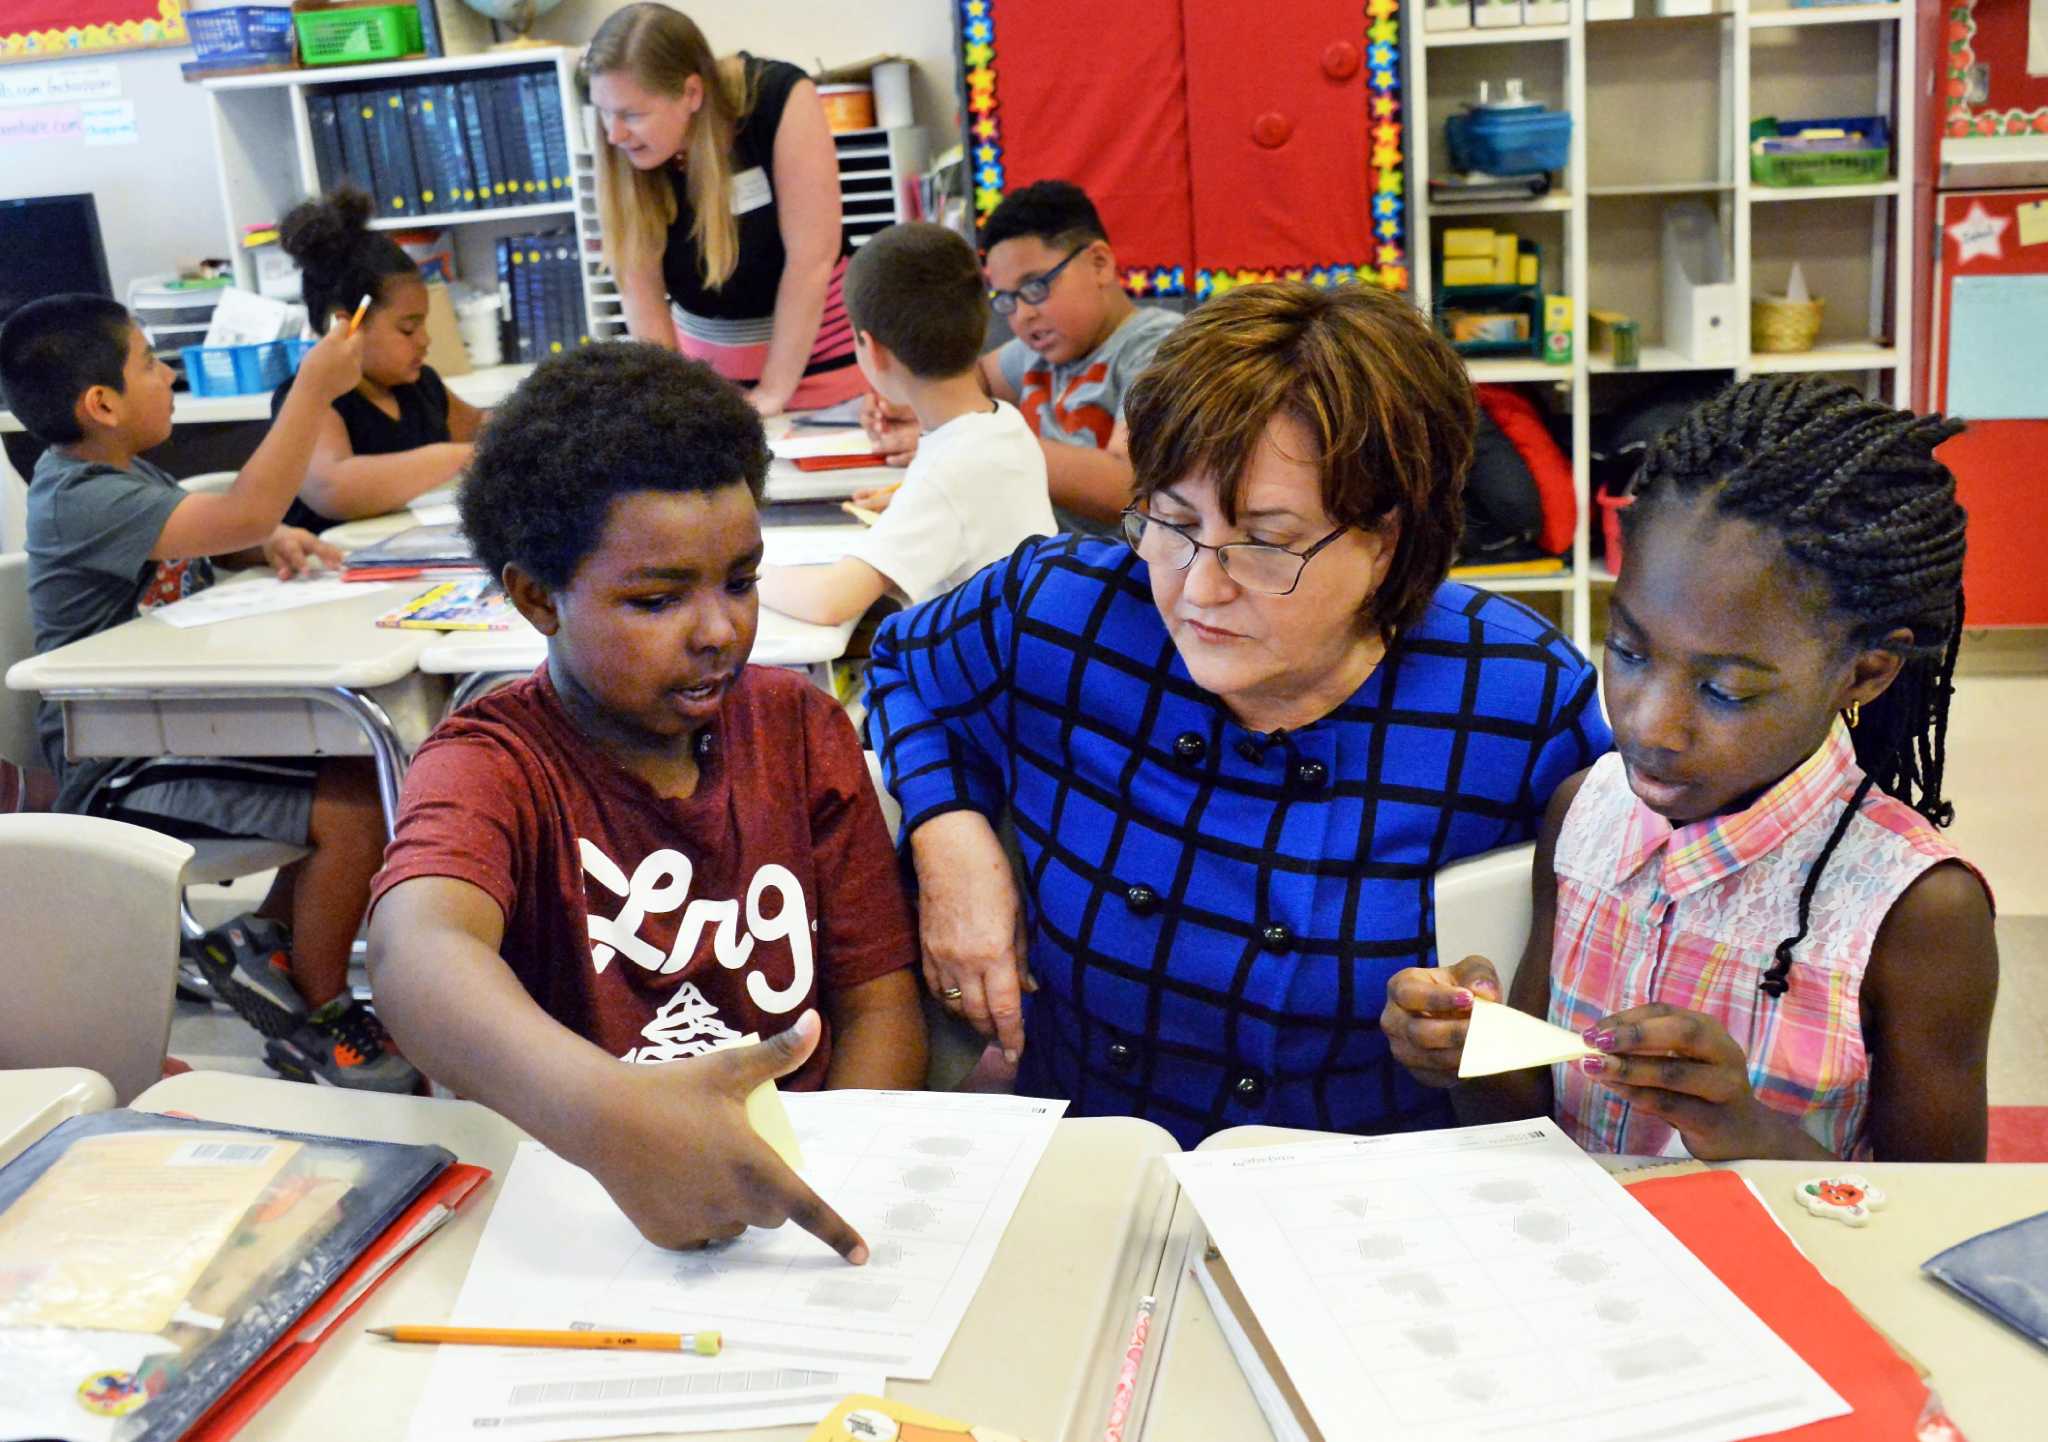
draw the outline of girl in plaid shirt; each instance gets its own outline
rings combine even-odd
[[[1983,1161],[1986,1149],[1986,1048],[1998,976],[1990,894],[1981,876],[1938,834],[1954,814],[1941,792],[1948,705],[1963,616],[1964,514],[1935,449],[1961,426],[1892,409],[1819,377],[1771,376],[1741,384],[1702,407],[1649,453],[1630,515],[1628,562],[1614,593],[1604,681],[1617,749],[1557,790],[1537,844],[1533,935],[1514,978],[1509,1004],[1577,1031],[1603,1055],[1547,1069],[1456,1082],[1472,996],[1499,998],[1498,972],[1484,957],[1395,975],[1382,1021],[1394,1053],[1420,1080],[1449,1088],[1461,1121],[1552,1114],[1588,1149],[1693,1156]]]

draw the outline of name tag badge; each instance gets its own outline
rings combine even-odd
[[[737,216],[766,206],[772,202],[772,191],[765,168],[757,166],[734,174],[730,182],[730,200],[733,213]]]

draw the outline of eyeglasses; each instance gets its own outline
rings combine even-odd
[[[1146,564],[1181,571],[1190,566],[1199,550],[1213,550],[1224,573],[1245,590],[1281,596],[1292,594],[1307,563],[1350,528],[1344,524],[1299,553],[1279,546],[1249,542],[1231,542],[1216,547],[1198,541],[1184,529],[1159,520],[1132,506],[1122,512],[1122,529],[1126,542]]]
[[[1046,302],[1053,285],[1060,274],[1076,257],[1092,245],[1092,239],[1075,248],[1058,264],[1043,274],[1026,280],[1013,290],[989,290],[990,305],[997,314],[1007,316],[1014,313],[1020,302],[1036,306]]]

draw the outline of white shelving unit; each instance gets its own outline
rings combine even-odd
[[[834,133],[838,159],[844,228],[855,248],[889,224],[911,219],[917,180],[927,164],[927,139],[922,127],[913,126],[889,129],[864,129]]]
[[[626,328],[616,292],[599,262],[593,163],[582,127],[582,104],[574,82],[575,51],[564,47],[538,47],[438,59],[416,59],[358,66],[322,67],[207,80],[221,191],[238,284],[254,289],[253,262],[239,244],[243,227],[280,218],[293,204],[321,189],[307,105],[308,95],[327,89],[350,89],[373,83],[449,79],[505,70],[550,71],[558,88],[576,184],[575,199],[484,209],[374,219],[370,227],[381,230],[449,230],[461,278],[487,290],[496,284],[493,246],[500,236],[528,231],[555,219],[571,222],[581,255],[588,333],[599,340],[623,336]]]
[[[1898,166],[1913,153],[1914,15],[1902,2],[1791,8],[1786,0],[1718,0],[1715,14],[1655,17],[1644,0],[1635,19],[1588,23],[1575,0],[1569,25],[1430,33],[1412,21],[1407,55],[1413,209],[1411,270],[1418,304],[1431,307],[1441,230],[1448,224],[1478,224],[1523,235],[1544,246],[1544,290],[1572,297],[1577,340],[1569,367],[1528,359],[1474,359],[1469,370],[1480,383],[1544,385],[1568,418],[1580,513],[1566,574],[1480,581],[1497,591],[1558,597],[1567,629],[1582,648],[1591,644],[1592,592],[1614,578],[1591,559],[1590,438],[1593,412],[1618,398],[1631,375],[1833,372],[1898,405],[1907,400],[1915,236]],[[1440,152],[1444,122],[1485,78],[1496,88],[1518,76],[1532,98],[1569,110],[1576,119],[1567,165],[1550,195],[1527,202],[1432,205],[1425,179],[1449,169]],[[1736,364],[1703,365],[1665,343],[1659,237],[1664,205],[1689,198],[1706,202],[1719,218],[1726,269],[1738,296]],[[1776,190],[1751,184],[1748,157],[1749,121],[1767,113],[1790,118],[1883,113],[1892,125],[1893,176],[1880,183]],[[1782,291],[1795,258],[1827,307],[1820,342],[1804,354],[1752,353],[1748,298],[1763,290]],[[1622,310],[1641,325],[1640,362],[1625,372],[1586,350],[1588,308]]]

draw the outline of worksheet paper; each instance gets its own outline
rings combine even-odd
[[[724,1333],[726,1351],[718,1357],[442,1347],[411,1429],[415,1442],[489,1429],[525,1442],[817,1421],[845,1394],[882,1391],[885,1377],[931,1378],[978,1287],[1067,1103],[1005,1096],[845,1091],[783,1094],[807,1165],[802,1175],[869,1242],[871,1261],[857,1269],[794,1224],[694,1251],[670,1252],[646,1243],[590,1175],[531,1142],[522,1145],[508,1171],[449,1323],[539,1327],[598,1326]]]
[[[764,564],[786,566],[825,565],[843,559],[864,534],[866,528],[856,525],[765,529],[764,536]]]
[[[862,429],[855,427],[847,429],[816,430],[808,428],[795,428],[769,441],[771,457],[786,460],[873,454],[875,450],[874,442]]]
[[[1547,1118],[1459,1129],[1189,1154],[1168,1159],[1328,1442],[1399,1437],[1406,1442],[1540,1442],[1656,1438],[1661,1442],[1733,1442],[1849,1412],[1841,1398],[1641,1206]]]
[[[176,628],[190,628],[359,597],[391,588],[379,583],[347,583],[337,575],[316,574],[285,581],[269,576],[217,585],[185,599],[152,610],[148,614]]]

